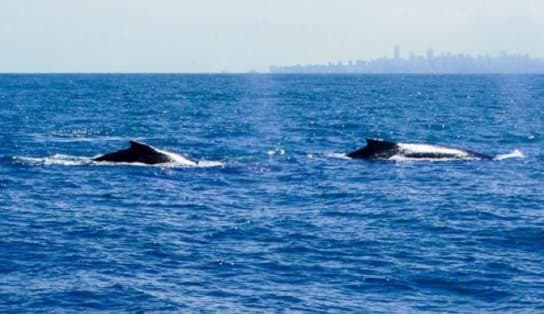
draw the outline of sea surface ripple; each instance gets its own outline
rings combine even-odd
[[[70,74],[33,75],[0,75],[0,312],[290,312],[368,312],[372,313],[419,312],[544,312],[544,76],[487,75],[236,75]],[[364,145],[365,136],[408,142],[425,142],[465,148],[494,156],[519,151],[516,158],[489,161],[401,162],[373,162],[345,159],[343,154]],[[98,165],[89,161],[94,156],[126,147],[133,138],[193,159],[218,162],[211,167],[136,167],[128,165]]]

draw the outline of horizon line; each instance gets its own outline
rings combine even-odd
[[[28,71],[14,72],[4,72],[0,71],[0,75],[543,75],[544,71],[540,72],[499,72],[417,72],[340,72],[285,72],[259,71],[229,72],[225,71],[217,72],[162,72],[144,71],[140,72],[136,71],[118,72],[101,71],[95,72],[90,71],[72,72],[69,71],[65,72],[60,71],[44,72],[32,72]]]

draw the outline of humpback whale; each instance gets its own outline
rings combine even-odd
[[[373,160],[384,159],[394,160],[403,159],[450,159],[473,160],[485,160],[492,159],[492,157],[484,154],[462,149],[429,144],[411,143],[400,143],[378,139],[374,139],[366,138],[367,145],[346,155],[351,158]]]
[[[135,141],[129,141],[130,145],[129,148],[106,154],[100,156],[93,159],[93,161],[102,162],[102,161],[111,162],[136,163],[150,164],[173,163],[192,166],[197,165],[197,162],[189,160],[177,154],[157,149],[147,144]]]

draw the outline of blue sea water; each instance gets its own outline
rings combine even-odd
[[[196,312],[532,312],[544,312],[544,76],[322,75],[58,75],[0,75],[0,312]],[[496,156],[513,152],[512,158],[489,161],[366,161],[345,159],[342,155],[363,145],[367,136],[407,142],[425,142],[460,147]],[[89,161],[92,156],[124,148],[132,138],[194,159],[217,162],[204,167],[179,167],[102,165]]]

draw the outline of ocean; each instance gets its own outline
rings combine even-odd
[[[281,75],[259,74],[219,75],[141,74],[1,74],[0,83],[0,313],[79,312],[333,312],[380,313],[433,312],[465,313],[482,312],[544,312],[544,75]],[[365,138],[380,138],[402,142],[430,143],[464,148],[494,156],[510,156],[493,160],[412,161],[406,160],[365,161],[346,158],[344,154],[365,145]],[[151,166],[95,163],[93,157],[127,147],[129,140],[137,140],[202,162],[195,166]]]

